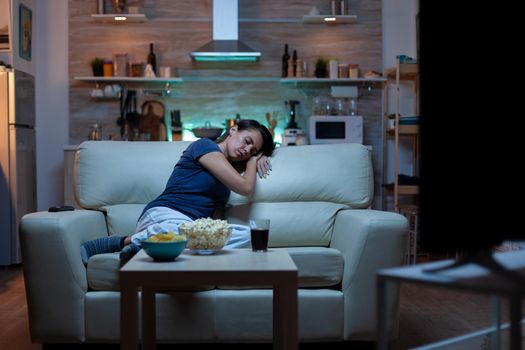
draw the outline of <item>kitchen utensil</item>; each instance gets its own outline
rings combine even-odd
[[[216,127],[212,127],[210,122],[206,121],[204,125],[204,127],[194,128],[191,130],[194,134],[196,137],[203,138],[208,138],[213,140],[217,139],[223,132],[224,130],[225,129]]]
[[[162,102],[154,100],[148,100],[143,103],[141,107],[142,113],[139,123],[139,133],[141,134],[145,133],[150,135],[150,141],[164,141],[167,139],[167,135],[165,123],[164,119],[165,109],[164,105]]]
[[[97,141],[101,140],[101,128],[100,124],[96,123],[92,125],[90,130],[88,134],[88,140],[92,140]]]

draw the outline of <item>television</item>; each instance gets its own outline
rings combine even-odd
[[[420,220],[420,249],[429,253],[461,251],[461,263],[475,261],[493,269],[492,249],[507,240],[514,241],[525,241],[525,172],[521,171],[525,157],[525,129],[521,127],[525,106],[525,93],[517,76],[521,74],[525,60],[518,46],[520,31],[511,32],[519,21],[502,27],[487,24],[487,19],[499,16],[489,16],[481,3],[468,1],[451,10],[438,1],[420,1],[418,25],[420,72],[421,153],[420,172],[421,177]],[[513,37],[516,49],[508,49],[501,43]]]

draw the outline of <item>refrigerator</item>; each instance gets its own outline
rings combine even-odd
[[[36,163],[35,140],[35,84],[33,75],[17,70],[3,68],[0,72],[0,206],[0,266],[7,266],[21,263],[21,258],[19,232],[19,223],[22,216],[28,213],[36,211]]]

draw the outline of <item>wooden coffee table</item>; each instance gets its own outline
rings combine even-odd
[[[273,335],[274,349],[292,350],[298,348],[297,299],[297,267],[286,250],[270,249],[266,252],[253,252],[249,249],[222,250],[213,255],[206,256],[189,254],[186,249],[174,262],[155,262],[142,250],[120,269],[121,299],[121,349],[138,349],[138,290],[142,289],[142,350],[156,349],[155,296],[156,290],[177,290],[177,287],[196,285],[214,285],[225,284],[239,286],[273,286]]]

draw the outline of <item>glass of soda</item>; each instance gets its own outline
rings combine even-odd
[[[251,239],[252,251],[257,252],[265,252],[267,251],[269,235],[270,221],[269,219],[261,219],[255,218],[249,220],[250,229],[251,235]]]

